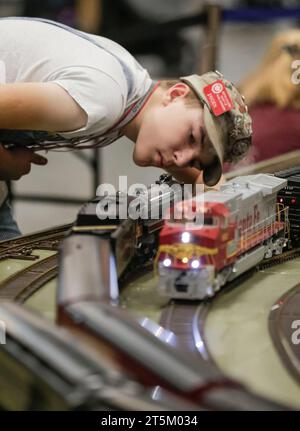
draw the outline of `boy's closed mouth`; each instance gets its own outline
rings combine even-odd
[[[167,162],[164,158],[160,152],[159,150],[158,153],[158,154],[156,166],[161,168],[165,168],[170,166],[173,165],[173,162]]]
[[[161,168],[165,167],[164,166],[164,160],[161,153],[158,150],[157,153],[155,157],[155,161],[154,162],[156,167]]]

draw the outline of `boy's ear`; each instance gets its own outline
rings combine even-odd
[[[167,90],[166,91],[163,97],[163,105],[166,106],[170,103],[178,98],[185,98],[190,91],[190,87],[186,84],[182,82],[178,82],[171,87]]]

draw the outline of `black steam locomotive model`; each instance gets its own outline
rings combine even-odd
[[[81,209],[77,217],[73,232],[86,234],[89,233],[99,235],[103,238],[110,240],[111,247],[116,259],[117,273],[118,277],[121,277],[130,264],[138,265],[142,265],[150,261],[155,257],[157,250],[159,233],[163,225],[163,219],[164,209],[169,207],[183,198],[183,186],[172,179],[170,175],[164,174],[159,177],[159,180],[145,190],[135,190],[135,193],[131,195],[120,192],[113,194],[102,194],[95,199],[85,204]]]

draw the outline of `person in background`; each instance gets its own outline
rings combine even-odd
[[[237,165],[228,165],[225,170],[230,170],[245,166],[289,152],[300,149],[300,82],[292,77],[299,78],[300,73],[295,68],[298,64],[293,62],[299,59],[298,70],[300,63],[300,29],[291,29],[279,33],[275,36],[266,52],[262,62],[254,72],[249,75],[239,87],[241,93],[245,96],[253,122],[253,145],[247,157]]]

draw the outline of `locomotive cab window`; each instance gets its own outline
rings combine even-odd
[[[204,215],[204,225],[207,226],[215,226],[213,227],[219,226],[220,222],[220,221],[217,217],[213,217],[208,215]]]

